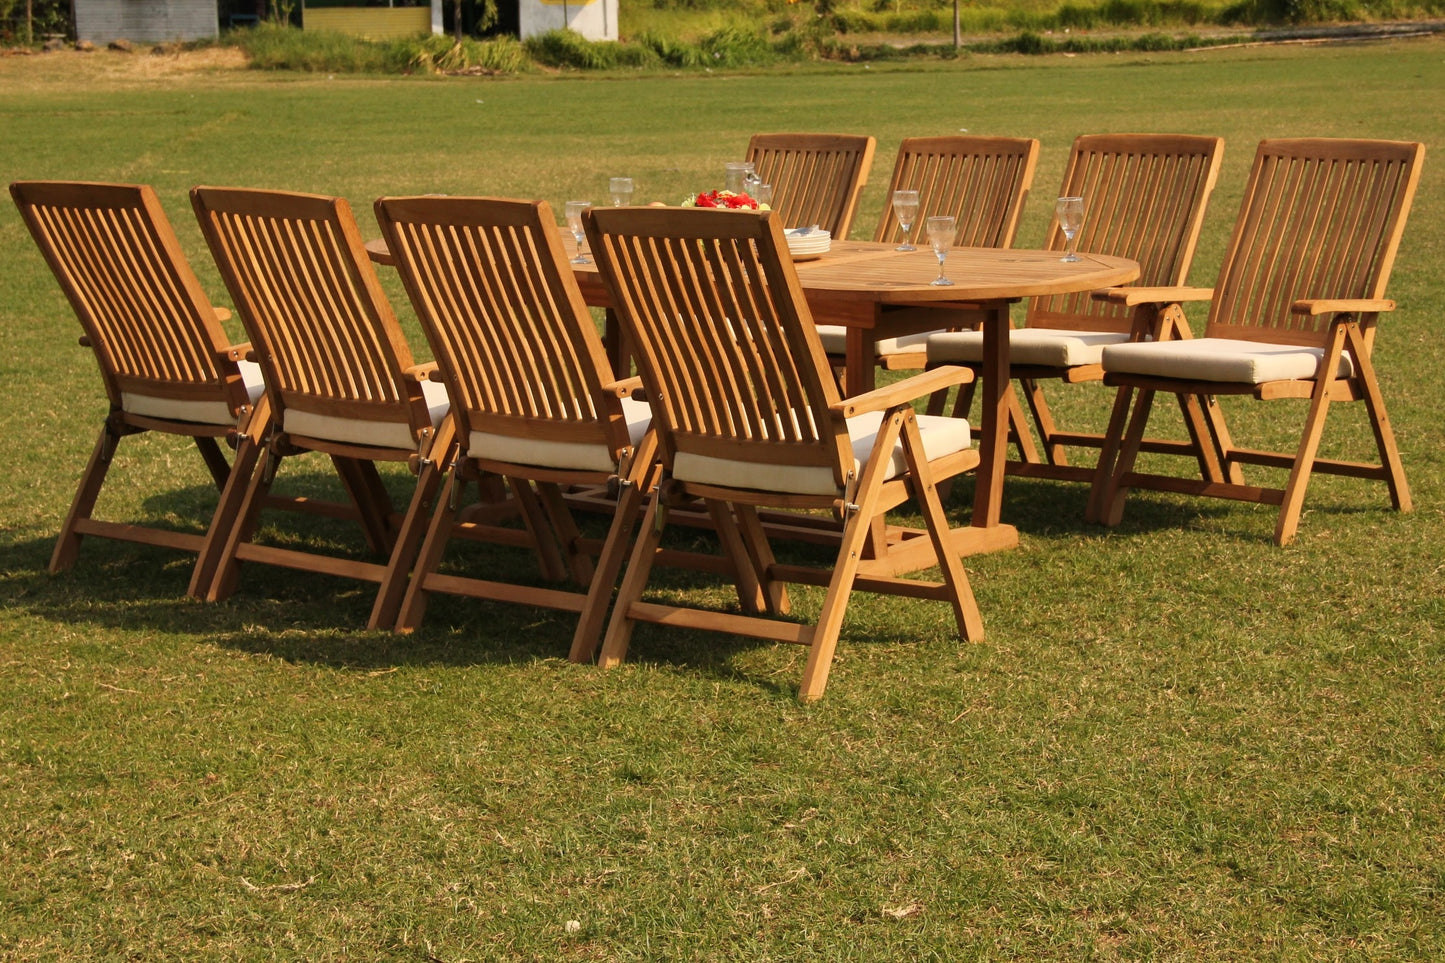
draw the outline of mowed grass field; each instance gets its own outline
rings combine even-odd
[[[431,80],[262,75],[163,57],[0,57],[0,177],[142,181],[156,187],[207,290],[226,303],[185,196],[198,183],[301,189],[349,197],[368,232],[377,195],[426,192],[604,200],[609,175],[632,175],[642,202],[715,186],[756,130],[868,131],[880,147],[854,236],[870,235],[900,138],[963,131],[1040,137],[1043,155],[1019,245],[1039,244],[1071,139],[1091,131],[1185,131],[1225,136],[1226,158],[1191,281],[1212,283],[1257,140],[1276,135],[1362,136],[1425,141],[1426,170],[1390,288],[1400,308],[1382,322],[1375,356],[1416,502],[1413,514],[1393,513],[1381,484],[1317,478],[1295,545],[1274,547],[1270,509],[1139,492],[1116,530],[1085,525],[1082,486],[1011,480],[1003,513],[1022,533],[1019,550],[967,560],[989,635],[960,644],[941,606],[856,596],[824,701],[796,704],[801,650],[719,637],[640,629],[628,665],[610,673],[564,661],[573,623],[567,615],[438,597],[415,636],[362,632],[370,593],[345,581],[250,567],[235,598],[210,606],[183,599],[190,561],[176,553],[91,540],[71,573],[45,574],[51,543],[104,414],[104,397],[76,323],[11,205],[0,205],[0,460],[0,960],[102,960],[1433,960],[1445,955],[1445,382],[1440,320],[1445,316],[1445,43],[1426,39],[1378,45],[1256,48],[1183,55],[961,60],[947,65],[811,68],[762,73]],[[197,529],[214,502],[199,461],[181,440],[125,441],[101,510]],[[1286,444],[1305,407],[1226,403],[1237,439]],[[1331,412],[1326,449],[1366,456],[1371,446],[1362,412],[1340,404]],[[1062,422],[1098,425],[1110,399],[1101,387],[1054,393]],[[271,536],[359,546],[353,532],[283,520]],[[326,491],[326,465],[301,463],[288,490]],[[676,575],[668,592],[726,601],[706,578]],[[529,571],[527,558],[483,551],[456,562]],[[959,485],[947,507],[962,518],[971,486]],[[799,590],[799,609],[814,611],[820,595]]]

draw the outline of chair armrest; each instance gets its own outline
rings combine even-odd
[[[833,408],[847,418],[873,411],[883,411],[901,404],[906,404],[950,387],[971,382],[975,378],[972,370],[960,366],[944,365],[862,394],[843,399]]]
[[[247,360],[254,361],[254,352],[252,346],[249,342],[243,342],[223,348],[220,353],[223,358],[232,361]]]
[[[1291,313],[1315,316],[1332,313],[1374,313],[1392,311],[1395,307],[1395,301],[1387,299],[1307,299],[1294,302],[1291,306]]]
[[[432,361],[413,365],[404,371],[405,376],[415,381],[419,382],[431,380],[440,382],[441,380],[436,362]]]
[[[621,398],[630,397],[641,398],[643,393],[643,385],[640,377],[633,376],[602,385],[602,390],[608,394]]]
[[[1204,288],[1181,286],[1134,287],[1122,286],[1093,292],[1093,298],[1132,307],[1140,304],[1151,303],[1165,304],[1192,301],[1205,301],[1213,299],[1213,288]]]
[[[230,320],[233,316],[232,311],[224,307],[216,306],[211,306],[215,317],[218,322],[225,322]]]

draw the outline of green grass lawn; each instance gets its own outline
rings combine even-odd
[[[1418,509],[1398,516],[1379,484],[1317,478],[1294,546],[1272,546],[1272,509],[1138,493],[1117,530],[1084,525],[1082,486],[1010,481],[1003,512],[1021,531],[1019,550],[968,560],[989,637],[961,645],[942,606],[857,597],[824,701],[796,704],[801,649],[640,629],[628,665],[610,673],[566,663],[569,616],[438,597],[414,637],[362,632],[370,593],[350,583],[251,567],[233,600],[211,606],[186,601],[187,557],[92,539],[70,574],[45,574],[51,543],[103,414],[103,394],[75,322],[11,205],[0,206],[0,425],[0,959],[617,960],[1433,960],[1445,956],[1445,455],[1439,324],[1445,313],[1445,161],[1431,153],[1390,289],[1400,309],[1383,321],[1376,357]],[[631,174],[643,202],[715,186],[755,130],[869,131],[880,145],[856,235],[870,235],[900,138],[958,131],[1040,137],[1043,156],[1019,244],[1038,244],[1072,137],[1093,130],[1183,131],[1224,135],[1226,158],[1192,281],[1211,284],[1257,140],[1282,135],[1371,136],[1445,144],[1445,42],[1428,40],[1373,45],[1014,60],[970,57],[951,64],[813,67],[755,73],[429,81],[115,70],[115,57],[0,58],[0,177],[140,181],[156,186],[208,290],[223,299],[185,197],[198,182],[344,194],[371,231],[370,202],[383,193],[476,193],[604,200],[609,175]],[[195,527],[213,504],[200,463],[180,440],[127,441],[103,510]],[[1304,406],[1228,406],[1236,438],[1280,442],[1299,424]],[[1108,393],[1083,386],[1057,396],[1062,418],[1080,425],[1102,418]],[[1364,453],[1360,412],[1336,405],[1326,447]],[[671,592],[721,597],[703,580],[678,575]],[[969,485],[958,486],[948,511],[967,513]],[[295,537],[332,538],[329,525]]]

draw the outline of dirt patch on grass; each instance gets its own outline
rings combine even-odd
[[[0,77],[18,86],[84,82],[114,85],[139,84],[172,80],[179,77],[221,77],[241,74],[249,67],[245,53],[237,47],[221,46],[190,50],[162,45],[152,47],[138,47],[130,52],[107,50],[82,51],[68,50],[45,53],[10,53],[0,57]]]

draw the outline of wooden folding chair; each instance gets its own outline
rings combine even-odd
[[[1282,546],[1294,538],[1309,477],[1314,471],[1385,481],[1395,509],[1411,511],[1410,495],[1374,367],[1373,348],[1378,317],[1395,306],[1384,293],[1420,175],[1424,149],[1419,143],[1333,139],[1282,139],[1261,141],[1212,299],[1204,338],[1186,341],[1120,344],[1103,350],[1104,383],[1119,387],[1091,503],[1091,517],[1117,525],[1129,488],[1144,487],[1279,505],[1274,541]],[[1200,440],[1214,449],[1195,456],[1216,458],[1228,470],[1247,463],[1289,470],[1283,489],[1136,472],[1135,465],[1155,391],[1207,396],[1238,395],[1259,400],[1308,399],[1308,413],[1295,451],[1263,451],[1238,447],[1225,435]],[[1328,409],[1333,401],[1364,401],[1380,461],[1372,464],[1318,457]],[[1179,300],[1175,292],[1159,291],[1158,302]]]
[[[189,591],[199,595],[210,582],[219,544],[233,522],[240,492],[257,460],[257,442],[269,425],[269,410],[262,396],[261,369],[244,359],[249,345],[231,345],[219,323],[228,313],[211,305],[186,260],[155,193],[148,186],[65,182],[16,182],[9,188],[24,220],[84,328],[80,344],[93,350],[109,402],[109,410],[52,554],[49,571],[58,572],[73,565],[83,536],[91,535],[183,549],[198,553]],[[148,431],[192,437],[222,496],[205,536],[93,518],[94,509],[121,438]],[[229,466],[216,440],[223,437],[237,447],[234,462]]]
[[[953,215],[959,225],[954,246],[1004,248],[1012,246],[1034,176],[1040,145],[1036,139],[958,135],[904,139],[901,144],[884,201],[884,208],[873,241],[898,245],[904,238],[891,202],[895,190],[917,190],[921,207],[908,235],[914,245],[926,250],[929,245],[922,229],[930,215]],[[928,337],[940,331],[925,331],[876,341],[877,365],[885,370],[917,369],[926,366]],[[820,323],[821,341],[837,368],[846,352],[846,327]],[[926,309],[929,320],[947,328],[951,315],[964,324],[976,322],[977,314],[950,312],[935,307]]]
[[[197,186],[190,194],[200,225],[263,369],[274,425],[265,440],[265,460],[247,486],[238,521],[227,539],[207,598],[225,598],[235,589],[240,561],[254,561],[379,583],[368,627],[393,626],[452,439],[444,385],[427,379],[435,365],[416,365],[370,263],[349,205],[339,198],[271,191]],[[311,451],[328,454],[353,507],[336,506],[336,513],[358,520],[371,550],[388,558],[384,564],[253,542],[260,514],[282,461]],[[399,518],[377,469],[377,462],[405,462],[417,477],[415,493],[404,516]]]
[[[1005,466],[1010,474],[1091,482],[1095,466],[1070,463],[1067,448],[1099,449],[1104,444],[1104,434],[1063,430],[1056,425],[1040,382],[1084,383],[1102,380],[1101,353],[1105,345],[1145,339],[1162,340],[1192,336],[1180,306],[1156,304],[1138,289],[1181,286],[1185,283],[1222,158],[1224,141],[1217,137],[1164,134],[1082,135],[1075,140],[1060,190],[1060,196],[1083,196],[1087,213],[1076,244],[1081,252],[1125,256],[1140,263],[1140,276],[1133,286],[1107,291],[1031,299],[1023,327],[1010,332],[1011,375],[1021,387],[1044,453],[1040,458],[1016,392],[1011,397],[1010,431],[1020,456]],[[964,331],[933,335],[926,344],[930,364],[964,364],[977,368],[983,356],[982,332]],[[1218,410],[1189,395],[1178,398],[1192,440],[1207,435],[1206,420],[1224,431]],[[1179,452],[1192,449],[1194,443],[1150,438],[1147,450]],[[1048,230],[1046,248],[1064,251],[1065,238],[1054,216]],[[1211,461],[1200,465],[1205,477],[1221,481]],[[960,404],[967,412],[967,388]]]
[[[607,209],[590,212],[588,236],[616,310],[637,345],[639,369],[652,404],[663,469],[657,496],[650,502],[605,637],[599,663],[609,667],[622,661],[637,620],[804,644],[810,649],[799,697],[808,701],[822,696],[848,598],[854,589],[947,601],[964,639],[982,638],[982,622],[935,487],[936,482],[978,466],[965,421],[916,416],[910,402],[971,377],[965,369],[940,369],[855,397],[841,400],[796,278],[778,215],[695,209]],[[671,508],[703,501],[741,584],[742,615],[641,601]],[[822,570],[778,564],[771,553],[758,508],[831,510],[844,523],[835,564]],[[884,514],[911,496],[921,505],[928,531],[882,553],[871,542],[885,532]],[[800,625],[775,619],[788,610],[787,581],[829,586],[817,625]],[[926,583],[897,577],[937,564],[945,581]]]
[[[872,136],[804,133],[754,134],[749,143],[746,159],[754,164],[756,174],[764,183],[772,184],[774,195],[771,207],[788,227],[818,226],[830,232],[834,239],[845,239],[855,216],[860,196],[871,169],[876,142]]]
[[[419,626],[429,593],[436,591],[580,612],[570,656],[575,662],[592,659],[608,605],[639,514],[657,447],[647,430],[652,416],[646,403],[628,397],[640,386],[638,379],[616,380],[564,252],[553,213],[546,203],[489,198],[411,197],[380,199],[376,205],[377,217],[450,396],[460,450],[434,513],[397,623],[400,630]],[[545,573],[557,579],[570,570],[583,592],[570,592],[437,572],[447,544],[453,537],[485,538],[515,544],[530,532],[522,544],[542,546]],[[595,566],[558,486],[606,486],[619,491],[612,524]],[[460,493],[468,482],[482,482],[503,476],[519,504],[528,532],[494,527],[460,507]]]

